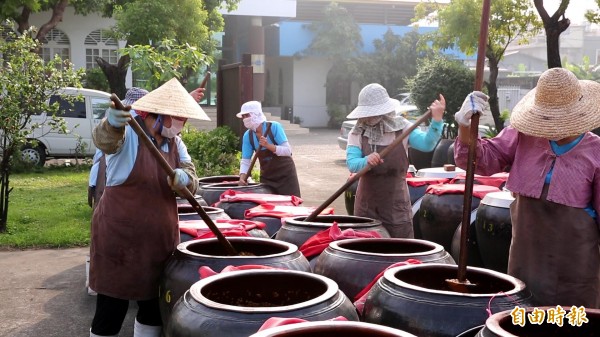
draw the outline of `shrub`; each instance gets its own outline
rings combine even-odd
[[[447,57],[439,56],[432,59],[426,59],[420,64],[416,75],[408,80],[407,84],[411,94],[411,99],[419,109],[421,111],[425,112],[433,100],[438,99],[440,93],[445,97],[446,103],[446,112],[443,117],[446,125],[444,137],[451,139],[455,137],[457,133],[457,126],[454,120],[454,113],[459,111],[464,99],[469,93],[473,91],[473,85],[475,78],[475,73],[459,61],[446,58]]]
[[[188,127],[185,128],[182,133],[182,138],[195,165],[198,177],[214,176],[219,175],[237,175],[239,170],[239,161],[238,157],[239,147],[239,138],[228,126],[222,126],[209,131],[201,131]]]
[[[86,88],[99,90],[107,92],[110,92],[110,87],[108,81],[106,77],[100,68],[92,68],[86,70],[85,75],[83,80],[85,89]]]

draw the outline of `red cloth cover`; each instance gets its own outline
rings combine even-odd
[[[504,184],[505,184],[508,178],[508,173],[495,174],[491,176],[486,176],[474,175],[474,180],[476,184],[487,185],[496,187],[500,188]],[[453,184],[458,180],[466,180],[466,173],[461,173],[449,182]]]
[[[464,194],[465,188],[465,184],[437,184],[428,186],[426,193],[429,194],[441,195],[448,194]],[[473,184],[473,196],[482,199],[487,193],[494,192],[498,192],[501,190],[497,187],[485,185],[481,185]]]
[[[292,324],[307,322],[306,320],[298,318],[289,318],[275,317],[271,317],[265,321],[258,331],[262,331],[271,328]],[[327,321],[347,321],[346,317],[341,316],[337,317]]]
[[[421,261],[414,259],[408,259],[408,260],[400,262],[395,263],[389,266],[384,270],[379,273],[368,285],[355,296],[354,300],[354,304],[360,314],[362,314],[363,309],[368,293],[378,280],[383,276],[385,271],[394,267],[407,265],[412,264],[421,264]]]
[[[420,177],[408,177],[407,176],[406,181],[409,186],[417,187],[427,185],[440,184],[444,184],[450,181],[450,179],[448,178],[442,178]]]
[[[242,192],[229,189],[224,192],[220,195],[220,201],[233,202],[250,201],[259,204],[269,203],[273,204],[286,205],[290,205],[297,206],[303,202],[301,198],[291,195],[266,194],[254,193]]]
[[[316,234],[309,238],[299,249],[302,254],[307,258],[318,255],[329,246],[329,243],[340,240],[358,238],[381,238],[381,236],[378,232],[372,231],[358,231],[351,229],[347,229],[342,232],[335,221],[331,227]]]
[[[199,275],[201,279],[212,276],[217,274],[231,272],[235,271],[252,270],[259,269],[278,270],[282,270],[285,268],[277,268],[268,266],[260,265],[245,265],[237,266],[229,265],[223,269],[220,273],[216,272],[207,266],[201,266],[198,270]]]
[[[267,226],[263,223],[258,221],[231,219],[218,219],[213,221],[219,230],[226,236],[250,236],[247,232],[256,228],[263,229]],[[179,231],[191,235],[194,239],[211,238],[215,236],[203,220],[196,219],[194,220],[185,220],[179,221]]]
[[[316,210],[316,207],[294,206],[281,205],[265,203],[252,208],[245,210],[245,218],[249,219],[249,218],[262,216],[271,217],[282,218],[300,216],[307,216],[311,214]],[[319,215],[334,215],[334,208],[328,207],[323,210]]]

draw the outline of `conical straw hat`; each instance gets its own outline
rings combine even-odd
[[[210,121],[210,119],[200,106],[175,77],[171,79],[135,102],[131,107],[136,110],[159,114],[185,118],[197,119]]]
[[[524,96],[513,109],[509,124],[519,131],[528,135],[552,140],[556,140],[579,135],[600,127],[600,84],[596,82],[587,80],[578,80],[573,73],[566,69],[560,68],[552,68],[545,71],[540,77],[536,87]]]

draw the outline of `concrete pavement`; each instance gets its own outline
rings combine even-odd
[[[85,281],[85,264],[88,247],[83,248],[30,250],[20,251],[0,251],[0,337],[62,337],[89,336],[89,328],[95,309],[95,297],[87,295],[84,285]],[[294,135],[289,136],[298,173],[304,206],[319,206],[344,184],[348,176],[348,172],[345,166],[345,152],[337,147],[336,137],[340,133],[336,130],[324,129],[311,129],[308,134]],[[135,302],[131,302],[129,311],[120,334],[121,337],[129,337],[133,335],[133,320],[137,309]],[[336,214],[347,214],[345,208],[343,194],[329,206],[334,208]]]

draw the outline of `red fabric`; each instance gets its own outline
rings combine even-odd
[[[218,229],[226,236],[250,236],[247,232],[256,228],[263,229],[267,226],[263,223],[258,221],[231,219],[218,219],[213,221]],[[203,220],[195,219],[193,220],[185,220],[179,221],[179,231],[191,236],[195,239],[210,238],[215,236]]]
[[[496,187],[500,188],[504,184],[505,184],[508,178],[508,173],[500,174],[502,175],[497,174],[490,176],[482,176],[475,174],[474,176],[474,180],[476,184],[487,185]],[[456,177],[449,182],[453,184],[458,180],[466,180],[466,173],[460,173]]]
[[[296,206],[300,205],[304,201],[300,198],[292,195],[265,194],[255,193],[242,192],[229,189],[222,193],[220,197],[219,201],[234,202],[249,201],[254,202],[258,204],[264,204],[266,203],[282,205],[291,205]]]
[[[387,270],[398,266],[402,266],[412,264],[421,264],[421,261],[414,259],[408,259],[408,260],[400,262],[395,263],[391,265],[381,272],[364,288],[355,296],[354,300],[354,304],[357,309],[359,313],[362,313],[365,301],[366,301],[368,293],[375,284],[384,274]]]
[[[275,317],[271,317],[265,321],[258,331],[262,331],[271,328],[292,324],[308,322],[308,321],[303,319],[297,318],[289,318]],[[326,321],[348,321],[344,316],[339,316],[332,319]]]
[[[201,266],[198,270],[199,275],[201,279],[222,273],[225,273],[234,271],[253,270],[257,269],[278,270],[282,270],[285,268],[277,268],[268,266],[260,265],[245,265],[237,266],[229,265],[223,269],[220,273],[216,272],[211,268],[207,266]]]
[[[319,232],[308,239],[299,249],[302,254],[307,258],[318,255],[326,249],[331,242],[340,240],[358,238],[381,238],[381,236],[378,232],[372,231],[358,231],[351,229],[347,229],[342,232],[335,221],[333,225],[327,229]]]
[[[428,186],[426,193],[429,194],[441,195],[448,194],[464,194],[465,188],[465,184],[437,184]],[[485,185],[481,185],[473,184],[473,196],[482,199],[487,193],[494,192],[498,192],[501,190],[497,187]]]
[[[407,177],[406,180],[408,185],[410,186],[417,187],[427,185],[440,184],[444,184],[450,181],[450,179],[448,178],[441,178],[421,177]]]
[[[292,206],[271,204],[269,203],[265,203],[246,210],[245,213],[245,218],[249,219],[250,218],[262,216],[281,218],[300,216],[307,216],[311,214],[316,210],[316,207]],[[334,209],[330,207],[324,209],[319,215],[334,215]]]
[[[204,230],[200,229],[186,228],[181,228],[180,226],[180,231],[193,237],[193,240],[199,239],[210,238],[215,237],[214,233],[209,229]],[[242,236],[247,237],[252,236],[243,228],[238,228],[234,229],[219,229],[221,233],[225,236]]]

